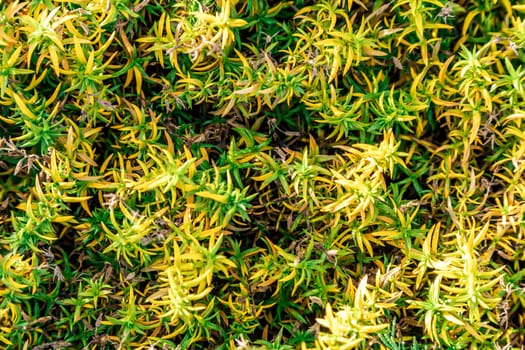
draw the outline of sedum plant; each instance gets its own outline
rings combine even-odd
[[[419,349],[518,349],[525,341],[523,332],[524,282],[524,79],[525,7],[509,1],[446,0],[359,1],[173,0],[49,1],[0,2],[0,341],[2,348],[159,349]]]

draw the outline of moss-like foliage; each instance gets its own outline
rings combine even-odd
[[[19,0],[0,2],[0,348],[15,349],[517,349],[525,343],[525,147],[525,6],[506,0],[309,1],[227,0]]]

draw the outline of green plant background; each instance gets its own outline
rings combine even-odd
[[[525,124],[525,18],[525,6],[509,1],[476,0],[449,2],[434,0],[370,1],[156,0],[19,0],[0,2],[0,345],[9,349],[519,349],[525,342]]]

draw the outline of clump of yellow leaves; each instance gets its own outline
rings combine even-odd
[[[382,308],[395,305],[378,305],[375,293],[368,290],[367,279],[366,274],[356,289],[350,285],[349,289],[355,289],[352,302],[352,305],[346,305],[334,313],[330,304],[326,304],[325,317],[317,320],[322,329],[317,339],[318,345],[323,349],[353,349],[371,339],[383,330],[389,326],[389,324],[383,324],[378,320],[383,315]]]

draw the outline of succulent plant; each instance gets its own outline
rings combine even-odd
[[[508,1],[464,0],[339,1],[193,0],[25,1],[0,2],[0,343],[3,348],[158,349],[346,349],[517,348],[525,342],[523,331],[525,298],[525,176],[525,52],[525,6]]]

